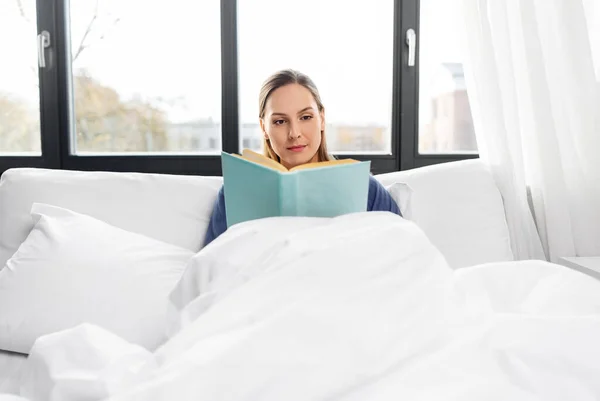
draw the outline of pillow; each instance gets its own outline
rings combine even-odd
[[[385,186],[392,198],[396,203],[400,209],[401,213],[404,218],[410,219],[411,210],[410,209],[410,202],[412,195],[412,188],[408,184],[400,182],[394,182],[393,184]]]
[[[34,204],[31,211],[34,218],[34,227],[24,242],[0,272],[0,349],[28,354],[37,337],[87,323],[95,324],[130,342],[154,351],[166,338],[166,317],[169,293],[182,275],[187,264],[193,255],[191,251],[117,228],[88,216],[50,205]]]
[[[509,261],[514,260],[502,197],[492,175],[480,159],[445,163],[403,171],[383,174],[375,176],[390,192],[399,205],[405,200],[404,210],[401,206],[403,217],[416,223],[442,253],[451,267],[458,268],[493,262]],[[408,190],[405,186],[409,187],[410,197],[405,196]]]
[[[9,169],[3,173],[0,182],[0,269],[13,254],[32,229],[30,211],[33,203],[50,204],[90,216],[125,230],[143,235],[196,252],[202,248],[206,231],[217,194],[222,184],[221,177],[180,176],[163,174],[76,171],[27,168]]]

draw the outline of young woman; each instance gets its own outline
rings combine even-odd
[[[289,169],[302,164],[333,159],[327,150],[325,130],[325,117],[324,108],[317,88],[308,76],[293,70],[282,70],[269,77],[262,86],[259,97],[259,118],[261,130],[264,136],[263,145],[266,156],[277,161]],[[385,188],[374,178],[370,175],[367,211],[387,211],[401,215],[399,208]],[[224,194],[222,187],[218,194],[205,239],[205,245],[211,242],[227,229]]]

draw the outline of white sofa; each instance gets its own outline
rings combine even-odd
[[[221,178],[132,173],[90,172],[19,168],[6,171],[0,181],[0,266],[3,266],[27,236],[33,225],[30,213],[33,202],[45,203],[65,208],[94,217],[115,226],[197,252],[201,249],[209,218],[217,192],[222,182]],[[405,218],[416,222],[440,250],[452,267],[457,268],[489,262],[514,260],[510,247],[510,238],[505,217],[502,199],[491,175],[480,160],[468,160],[385,174],[376,176],[390,191],[401,208]],[[404,184],[403,188],[391,188],[395,182]]]

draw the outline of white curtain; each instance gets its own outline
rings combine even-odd
[[[490,165],[503,196],[515,254],[519,259],[544,258],[555,262],[562,256],[600,256],[600,84],[600,5],[595,4],[600,0],[462,0],[466,43],[465,74],[481,158]]]

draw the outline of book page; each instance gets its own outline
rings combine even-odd
[[[288,172],[288,170],[282,165],[276,161],[265,156],[261,154],[248,149],[244,149],[242,153],[242,157],[248,160],[272,169],[284,172]]]
[[[306,169],[325,167],[329,166],[342,165],[356,163],[359,161],[352,159],[341,159],[339,160],[335,160],[320,162],[309,163],[297,166],[290,169],[289,172],[294,171]]]

